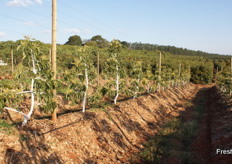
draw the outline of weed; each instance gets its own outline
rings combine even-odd
[[[182,157],[181,164],[196,164],[198,163],[194,160],[192,155],[190,154],[192,153],[186,152],[183,153],[181,159]]]
[[[22,134],[19,136],[19,140],[22,141],[27,141],[28,140],[27,136],[26,136]]]
[[[8,123],[3,120],[0,120],[0,132],[6,132],[8,134],[12,134],[13,132],[13,128],[14,126]]]
[[[192,140],[195,136],[196,135],[197,123],[196,121],[188,121],[190,122],[183,123],[180,130],[179,135],[180,139],[183,143],[184,148],[187,149],[188,149],[192,141]]]
[[[185,107],[191,107],[193,105],[191,101],[190,100],[183,103],[184,108]]]

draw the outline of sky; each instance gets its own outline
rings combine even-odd
[[[78,35],[83,39],[90,39],[96,35],[100,35],[104,38],[110,41],[114,39],[118,39],[122,41],[148,43],[162,45],[168,45],[207,52],[223,54],[228,55],[232,55],[232,0],[81,0],[57,0],[57,43],[64,44],[71,35]],[[51,0],[0,0],[0,41],[15,40],[23,39],[24,36],[29,36],[46,43],[51,43]]]

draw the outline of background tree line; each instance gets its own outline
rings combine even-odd
[[[172,46],[162,46],[150,44],[138,43],[129,43],[125,41],[120,41],[122,46],[121,55],[122,61],[126,69],[130,70],[135,62],[140,60],[147,64],[151,66],[153,73],[156,68],[157,64],[157,55],[161,50],[163,55],[162,60],[162,65],[169,69],[178,69],[180,62],[184,70],[188,68],[191,70],[191,81],[195,83],[210,83],[214,77],[215,80],[216,69],[218,72],[224,68],[229,67],[228,56],[224,56],[216,54],[212,54],[199,51],[195,51],[176,47]],[[96,59],[98,53],[100,56],[100,74],[103,69],[103,64],[109,57],[107,53],[107,47],[109,47],[109,42],[100,35],[93,36],[90,40],[82,40],[80,36],[76,35],[69,37],[68,41],[63,45],[58,45],[57,53],[58,53],[57,59],[58,65],[58,76],[62,77],[63,70],[72,68],[74,59],[76,54],[79,47],[85,45],[93,48],[93,52],[92,59],[94,66],[98,65]],[[14,49],[19,45],[20,41],[20,40],[14,42],[12,41],[0,42],[0,58],[9,63],[11,58],[10,53],[13,48],[14,51],[14,65],[16,66],[22,61],[23,54]],[[50,44],[45,44],[39,41],[35,41],[41,44],[40,50],[43,54],[47,54],[43,58],[49,59]],[[9,66],[1,69],[2,74],[10,70]]]

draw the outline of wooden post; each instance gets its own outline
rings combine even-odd
[[[49,61],[51,64],[52,60],[52,56],[51,49],[49,49]]]
[[[181,69],[182,65],[183,64],[179,63],[179,86],[181,83]]]
[[[181,76],[181,67],[182,67],[181,63],[179,63],[179,76]]]
[[[231,66],[231,70],[230,68],[231,74],[232,76],[232,56],[231,58],[231,64],[230,62]]]
[[[162,56],[161,52],[160,50],[159,57],[159,69],[158,82],[159,80],[158,85],[158,90],[160,93],[161,86],[160,88],[161,74],[161,69],[162,65],[161,67],[162,58],[161,60]]]
[[[56,30],[57,26],[56,28],[57,14],[56,16],[57,5],[56,0],[52,0],[52,47],[51,51],[52,61],[51,59],[52,65],[52,72],[54,73],[54,77],[52,78],[56,79],[56,49],[57,51],[56,47],[57,49],[56,44],[56,32],[57,28]]]
[[[100,74],[99,61],[99,52],[97,52],[97,82],[99,87],[99,78]]]
[[[11,68],[12,76],[13,78],[14,69],[14,65],[13,60],[14,62],[13,57],[13,49],[11,49]]]
[[[230,79],[230,88],[229,95],[231,98],[232,92],[231,88],[232,82],[232,58],[231,56],[230,65],[231,63],[230,74],[231,78]]]
[[[159,81],[161,78],[161,62],[162,58],[161,60],[162,55],[161,57],[161,53],[160,51],[159,58]]]
[[[189,77],[188,82],[190,82],[191,76],[191,69],[190,65],[188,66],[189,72]]]
[[[51,57],[51,61],[52,71],[54,75],[53,76],[53,80],[56,80],[56,71],[57,73],[56,66],[56,49],[57,51],[56,42],[56,37],[57,25],[56,27],[57,21],[57,2],[56,0],[52,0],[52,42]],[[55,121],[57,120],[57,108],[55,108],[52,115],[52,120]],[[53,90],[54,101],[56,102],[56,89]]]

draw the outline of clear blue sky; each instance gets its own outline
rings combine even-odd
[[[216,53],[232,55],[232,0],[81,0],[57,0],[58,6],[58,31],[57,42],[62,44],[66,42],[71,35],[80,35],[82,39],[89,39],[93,36],[99,34],[108,40],[116,39],[123,40],[130,42],[139,42],[163,45],[172,45],[190,49]],[[51,0],[0,0],[0,18],[1,22],[0,29],[0,41],[22,39],[24,35],[30,35],[35,38],[48,44],[51,39]]]

